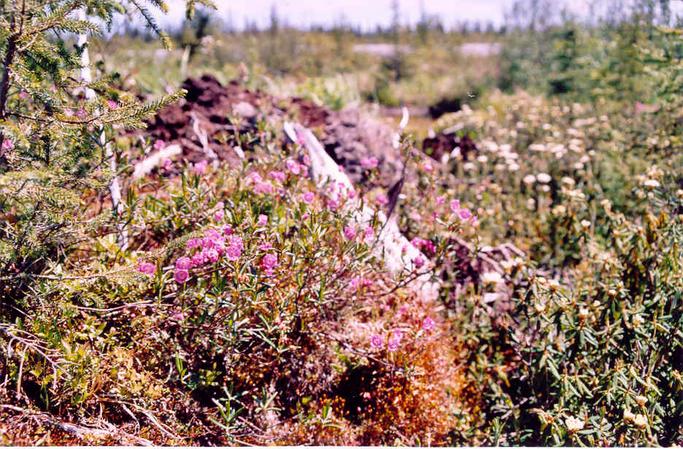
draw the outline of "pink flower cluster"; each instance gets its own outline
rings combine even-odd
[[[436,324],[434,320],[430,317],[427,317],[423,320],[422,325],[422,329],[427,332],[430,332],[435,329]]]
[[[313,192],[307,191],[303,193],[301,197],[302,201],[306,204],[312,204],[315,198],[315,194]]]
[[[138,272],[151,276],[152,274],[153,276],[156,271],[156,265],[152,263],[148,262],[141,261],[138,265],[137,270]]]
[[[477,223],[477,217],[467,208],[462,208],[459,200],[455,199],[450,201],[450,209],[453,214],[463,222],[469,222],[473,224]]]
[[[223,203],[222,201],[217,203],[215,207],[214,218],[217,221],[222,221],[224,217],[224,201]]]
[[[277,255],[270,253],[265,255],[264,255],[261,261],[260,265],[263,270],[267,276],[272,276],[275,268],[278,266],[278,260]]]
[[[365,278],[358,276],[359,277],[355,277],[350,280],[350,287],[355,290],[357,290],[361,288],[371,287],[373,285],[373,281],[370,279]]]
[[[395,330],[388,335],[388,339],[378,334],[373,334],[370,338],[370,345],[372,349],[379,350],[384,346],[384,341],[387,340],[387,350],[390,352],[396,352],[400,347],[404,334],[401,330]],[[436,327],[435,321],[430,317],[426,317],[422,322],[421,327],[424,332],[432,332]]]
[[[353,189],[348,187],[342,183],[331,183],[327,188],[325,194],[327,198],[326,205],[329,210],[334,211],[338,209],[347,199],[351,199],[355,197],[356,193]]]
[[[411,240],[412,245],[424,252],[429,256],[435,255],[436,251],[436,246],[432,241],[427,239],[423,239],[419,237],[416,237]]]
[[[290,158],[285,161],[285,166],[286,168],[291,174],[295,175],[299,175],[304,171],[306,170],[306,167],[299,163],[293,159]]]
[[[354,240],[357,234],[356,228],[351,226],[345,226],[343,230],[343,233],[347,240]]]
[[[260,195],[267,194],[271,194],[274,192],[274,188],[272,184],[268,181],[264,181],[262,177],[259,173],[255,172],[251,172],[247,177],[248,183],[251,184],[253,192]]]
[[[389,337],[387,344],[387,348],[389,352],[396,352],[399,348],[403,337],[403,333],[399,330],[394,330]],[[377,334],[373,334],[370,339],[370,344],[371,348],[377,350],[383,348],[384,338]]]
[[[189,270],[218,262],[221,257],[225,257],[231,261],[235,261],[239,259],[243,250],[243,243],[242,238],[236,235],[232,235],[232,230],[228,225],[224,230],[225,236],[214,229],[206,230],[204,238],[195,238],[188,240],[186,247],[191,253],[194,249],[194,254],[178,258],[175,263],[174,279],[179,283],[183,283],[187,281],[189,277]]]
[[[362,158],[360,161],[360,164],[363,169],[370,170],[377,168],[379,164],[379,160],[375,157],[370,157],[366,158]]]
[[[199,176],[203,175],[206,173],[208,166],[208,162],[207,160],[203,160],[193,165],[192,169],[193,173]]]

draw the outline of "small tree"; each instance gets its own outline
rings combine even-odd
[[[0,310],[17,310],[25,293],[32,288],[32,281],[51,271],[57,274],[59,264],[87,232],[96,229],[114,233],[116,222],[122,218],[123,209],[116,203],[113,211],[89,219],[84,212],[86,195],[106,191],[116,173],[116,156],[109,145],[116,127],[143,127],[143,121],[160,108],[178,99],[183,93],[173,94],[147,104],[141,104],[131,95],[112,87],[113,75],[102,73],[91,76],[87,51],[87,35],[99,32],[101,23],[110,26],[117,15],[140,15],[167,47],[170,42],[158,26],[147,6],[166,11],[169,6],[162,0],[54,0],[0,0],[0,48],[2,52],[0,87],[0,286]],[[198,2],[210,6],[210,0],[186,0],[186,14],[191,17]],[[74,35],[81,36],[74,46]]]

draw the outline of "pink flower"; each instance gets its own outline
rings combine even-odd
[[[208,229],[204,231],[205,238],[203,241],[204,245],[207,246],[211,247],[213,241],[221,241],[222,237],[219,232],[215,229]]]
[[[416,237],[411,240],[411,242],[415,247],[424,251],[429,255],[434,255],[436,252],[436,246],[431,240],[423,239],[419,237]]]
[[[219,254],[217,250],[212,248],[201,251],[205,253],[205,257],[208,261],[212,263],[216,263],[219,259]]]
[[[261,263],[261,267],[264,271],[269,276],[273,274],[273,270],[277,267],[278,263],[278,257],[274,254],[267,254],[262,257]]]
[[[192,266],[192,261],[190,258],[186,257],[181,257],[176,260],[175,265],[176,270],[189,270]]]
[[[233,234],[234,232],[234,231],[230,225],[226,225],[223,229],[223,233],[228,236]]]
[[[231,235],[229,239],[228,246],[226,250],[226,257],[231,261],[235,261],[239,259],[242,253],[243,247],[243,242],[241,237],[235,235]]]
[[[450,201],[450,209],[453,214],[458,213],[458,212],[460,208],[460,201],[456,199]]]
[[[258,226],[263,227],[267,225],[268,223],[268,216],[263,214],[260,214],[257,221]]]
[[[165,148],[166,146],[166,144],[164,140],[158,139],[154,142],[153,147],[156,150],[161,150]]]
[[[364,239],[366,243],[369,243],[374,237],[374,229],[371,227],[373,226],[367,226],[364,231]]]
[[[340,202],[338,198],[334,197],[328,197],[326,201],[326,205],[328,209],[332,211],[336,211],[339,207],[340,206]]]
[[[354,240],[357,234],[355,227],[350,226],[346,226],[343,230],[344,236],[349,240]]]
[[[259,194],[272,194],[274,190],[273,186],[270,183],[266,182],[256,182],[253,188],[254,193]]]
[[[298,176],[301,172],[301,166],[299,163],[292,159],[288,159],[285,161],[285,165],[287,169],[288,170],[293,174]]]
[[[208,166],[208,162],[205,160],[203,160],[193,165],[193,173],[197,175],[201,175],[205,174]]]
[[[467,220],[471,219],[472,215],[472,214],[469,209],[465,208],[464,208],[459,211],[458,215],[461,220]]]
[[[249,173],[246,177],[247,181],[254,184],[264,181],[263,180],[261,176],[258,172],[254,171]]]
[[[200,246],[201,244],[201,239],[193,238],[192,238],[187,241],[186,246],[187,249],[193,249]]]
[[[76,113],[76,116],[81,119],[83,119],[87,117],[87,113],[84,108],[80,108]]]
[[[184,283],[188,280],[189,276],[189,272],[186,270],[176,270],[174,274],[174,280],[178,283]]]
[[[23,100],[27,99],[29,96],[28,92],[22,90],[19,94],[19,98]]]
[[[191,259],[193,268],[194,267],[198,267],[204,265],[206,262],[206,255],[203,251],[193,255]]]
[[[421,256],[417,256],[417,257],[412,260],[414,261],[412,261],[416,269],[419,269],[423,267],[425,263],[425,261],[423,257]]]
[[[361,159],[360,164],[362,168],[370,170],[371,169],[377,168],[379,163],[378,159],[375,157],[368,157],[370,158],[365,158]]]
[[[360,287],[362,279],[362,278],[359,277],[355,277],[350,280],[350,285],[352,289],[356,290]]]
[[[165,158],[163,161],[162,167],[167,170],[169,170],[172,166],[173,163],[171,159],[169,158]]]
[[[137,268],[138,272],[148,275],[152,275],[155,273],[156,269],[156,265],[152,263],[148,262],[140,262]]]
[[[219,210],[214,213],[214,219],[217,221],[222,221],[224,217],[224,212],[223,210]]]
[[[284,182],[286,178],[286,174],[284,172],[280,171],[272,171],[269,173],[269,177],[274,180],[280,182]]]
[[[311,204],[314,200],[315,199],[315,195],[313,192],[307,191],[303,193],[302,197],[302,201],[306,204]]]
[[[376,196],[375,201],[378,205],[383,206],[387,205],[389,200],[388,201],[388,197],[384,194],[380,194]]]
[[[390,352],[394,352],[398,350],[403,336],[401,332],[397,330],[393,334],[388,343],[388,349]]]
[[[2,149],[5,150],[12,150],[14,147],[14,142],[10,139],[5,137],[5,138],[2,143]]]
[[[110,109],[114,110],[118,109],[119,104],[115,101],[110,99],[111,100],[107,100],[107,104]]]
[[[446,200],[444,196],[438,196],[436,199],[436,204],[440,206],[441,205],[445,204],[445,202]]]
[[[375,334],[371,336],[370,341],[371,348],[375,349],[379,349],[383,346],[383,341],[380,335],[376,334]]]
[[[422,329],[428,332],[432,331],[435,327],[435,322],[431,317],[427,317],[423,320],[422,325]]]
[[[267,242],[262,244],[257,248],[262,251],[267,251],[273,248],[272,244],[269,242]]]
[[[422,165],[423,170],[426,172],[432,172],[434,168],[430,161],[425,161]]]

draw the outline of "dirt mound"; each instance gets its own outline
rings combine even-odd
[[[183,159],[194,162],[206,159],[233,160],[237,157],[233,147],[238,145],[237,136],[257,130],[257,122],[261,119],[270,120],[294,116],[307,126],[319,126],[328,112],[308,100],[298,99],[282,102],[263,92],[249,90],[234,80],[224,87],[217,79],[210,75],[205,75],[200,78],[190,78],[184,81],[181,87],[187,91],[186,98],[161,110],[148,124],[146,132],[151,138],[179,144],[183,149]]]
[[[464,161],[467,161],[476,156],[478,149],[473,139],[467,135],[461,137],[454,133],[440,133],[435,136],[424,139],[422,146],[424,152],[437,161],[441,161],[444,154],[450,154],[457,146]]]
[[[361,166],[361,160],[375,157],[377,159],[380,176],[377,182],[380,186],[388,187],[396,183],[400,177],[403,166],[399,151],[393,147],[393,140],[394,130],[385,124],[375,119],[365,112],[357,108],[353,108],[329,115],[324,130],[323,143],[327,152],[336,162],[344,167],[346,173],[353,182],[359,184],[368,184],[368,171]]]
[[[347,172],[355,183],[368,183],[367,172],[361,168],[361,159],[374,157],[378,159],[381,176],[376,180],[377,184],[387,187],[391,186],[400,175],[402,165],[399,152],[392,145],[393,131],[390,127],[357,108],[340,111],[333,111],[301,98],[278,98],[261,91],[253,91],[234,81],[224,86],[212,75],[205,75],[200,78],[188,78],[181,86],[188,92],[184,99],[160,111],[148,124],[146,134],[154,140],[180,144],[183,150],[181,158],[194,163],[205,159],[232,162],[237,161],[237,154],[233,148],[239,145],[239,136],[250,132],[257,135],[257,124],[261,119],[272,123],[287,119],[294,120],[309,128],[313,128],[327,151]]]

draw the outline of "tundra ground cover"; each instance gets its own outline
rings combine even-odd
[[[139,92],[116,76],[101,75],[93,84],[73,79],[81,64],[64,41],[26,39],[27,52],[17,56],[2,125],[0,169],[0,442],[18,444],[178,444],[595,445],[682,445],[683,369],[683,160],[680,119],[680,32],[654,27],[628,51],[651,56],[632,75],[653,91],[652,104],[634,103],[631,92],[588,94],[584,86],[557,96],[546,91],[489,92],[434,122],[427,140],[382,122],[367,110],[336,111],[323,105],[251,90],[248,79],[224,87],[209,76],[184,82],[188,90],[143,107],[135,101]],[[306,124],[355,183],[354,188],[313,179],[316,162],[305,139],[284,135],[287,120]],[[379,241],[388,230],[379,211],[390,215],[404,236],[420,251],[399,274],[388,269]],[[88,25],[67,19],[82,4],[68,1],[48,18],[54,27],[77,32]],[[120,210],[113,212],[108,185],[116,175],[124,192]],[[98,136],[103,128],[119,166],[113,174]],[[425,275],[441,286],[435,298],[415,287]],[[604,87],[602,81],[578,70],[575,80]],[[83,87],[98,89],[98,104],[85,102]],[[45,61],[44,45],[66,56]],[[369,220],[357,220],[364,206],[377,211]],[[520,36],[513,36],[504,48],[513,52]],[[16,28],[8,24],[4,52]],[[148,130],[124,129],[145,122]]]

